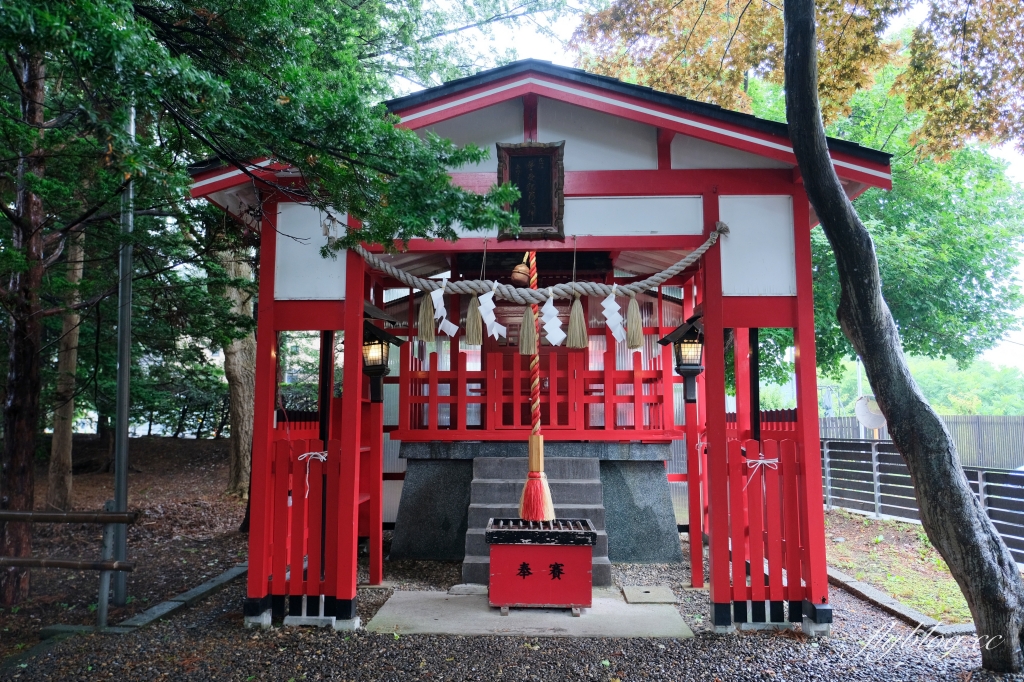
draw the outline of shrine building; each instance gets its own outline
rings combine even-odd
[[[450,288],[468,280],[506,285],[526,254],[535,253],[537,291],[583,282],[612,286],[612,297],[583,292],[586,347],[573,348],[540,334],[540,419],[556,516],[591,519],[598,532],[592,567],[594,585],[610,584],[612,562],[690,563],[695,588],[709,583],[715,627],[744,622],[831,623],[826,567],[815,358],[810,229],[818,222],[808,202],[784,124],[542,61],[524,60],[387,102],[404,127],[490,150],[488,160],[450,170],[453,184],[482,193],[501,181],[519,186],[520,234],[463,231],[454,243],[416,239],[389,255],[373,244],[323,259],[319,252],[338,226],[275,188],[296,175],[274,159],[255,160],[246,171],[214,163],[193,169],[192,195],[210,200],[261,233],[247,622],[283,615],[298,623],[330,618],[338,628],[355,627],[358,541],[368,537],[370,583],[381,583],[384,569],[382,527],[394,524],[390,559],[461,560],[464,582],[488,583],[488,555],[482,532],[489,518],[516,516],[531,429],[529,357],[517,351],[524,304],[496,294],[481,344],[465,339],[471,295]],[[320,400],[315,412],[291,410],[279,397],[278,335],[293,331],[320,332]],[[758,329],[793,330],[796,410],[759,410]],[[829,138],[834,167],[850,199],[871,187],[892,188],[888,154]],[[425,332],[418,327],[419,308],[444,281],[442,328]],[[609,305],[625,314],[633,295],[643,330],[630,343]],[[571,296],[553,298],[546,319],[569,326]],[[650,281],[681,262],[685,265],[655,285]],[[679,529],[689,532],[688,557],[681,550]],[[693,361],[683,358],[686,342],[698,351]]]

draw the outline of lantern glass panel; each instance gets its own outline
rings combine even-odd
[[[676,366],[700,366],[702,362],[702,357],[703,345],[699,339],[695,338],[685,338],[678,341],[674,344]]]
[[[371,340],[364,343],[362,350],[363,354],[364,367],[368,369],[373,368],[388,368],[389,344],[379,340]]]

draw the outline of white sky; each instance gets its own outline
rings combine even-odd
[[[563,66],[574,66],[572,54],[566,51],[564,46],[571,36],[578,22],[578,16],[572,15],[563,18],[550,27],[553,36],[546,35],[535,25],[525,24],[517,29],[499,27],[493,31],[493,45],[499,50],[503,51],[508,48],[515,48],[520,59],[530,58],[546,60]],[[997,365],[1012,366],[1024,369],[1024,329],[1008,334],[1000,344],[984,354],[982,358]],[[994,154],[1010,164],[1008,175],[1016,182],[1024,186],[1024,155],[1009,146],[994,150]],[[926,14],[926,4],[920,3],[894,22],[891,33],[916,24],[923,20]],[[1024,287],[1024,262],[1017,270],[1017,279]],[[1024,327],[1024,307],[1018,313]]]

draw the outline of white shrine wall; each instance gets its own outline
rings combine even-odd
[[[458,168],[448,169],[457,172],[488,172],[497,173],[497,163],[495,143],[522,143],[524,138],[523,113],[522,100],[517,98],[488,107],[417,130],[417,134],[423,137],[430,131],[461,146],[472,143],[489,151],[489,158],[477,164],[468,164]]]
[[[344,250],[337,253],[335,258],[321,258],[320,249],[327,244],[328,236],[324,234],[323,215],[319,210],[304,204],[292,203],[278,203],[275,273],[275,300],[344,300],[346,265]]]
[[[721,238],[722,280],[723,296],[797,296],[796,279],[793,206],[791,196],[766,195],[762,196],[723,196],[719,198],[720,220],[729,226],[730,232]]]
[[[539,96],[537,106],[537,136],[539,142],[550,142],[565,141],[564,166],[566,171],[624,170],[657,170],[657,133],[656,128],[619,117],[550,99]]]

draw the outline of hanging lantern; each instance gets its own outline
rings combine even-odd
[[[697,403],[697,396],[696,377],[702,373],[704,369],[702,365],[704,344],[703,326],[699,318],[691,318],[691,320],[674,330],[663,338],[659,340],[659,344],[664,345],[672,344],[674,356],[676,372],[684,378],[684,398],[687,403]]]
[[[394,336],[368,322],[364,323],[362,352],[363,360],[363,373],[370,378],[370,399],[372,403],[383,403],[383,378],[389,374],[389,353],[390,345],[400,346],[406,341]]]

